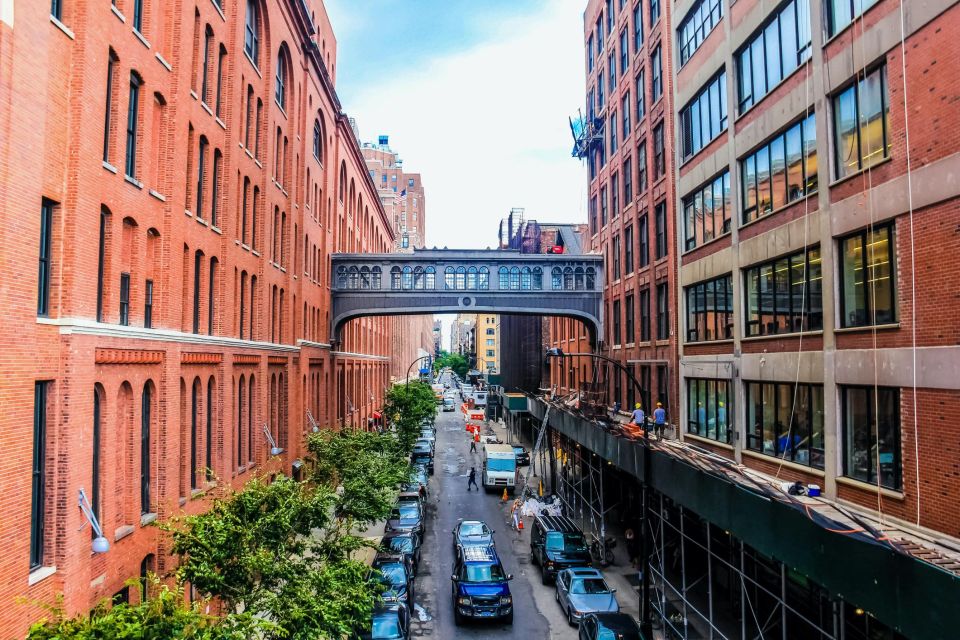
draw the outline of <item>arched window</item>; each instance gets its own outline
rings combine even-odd
[[[575,290],[582,290],[585,288],[584,277],[584,271],[583,267],[577,266],[574,273],[575,279]]]
[[[212,445],[213,439],[213,424],[214,416],[213,409],[215,388],[215,379],[211,376],[208,380],[207,388],[206,407],[205,457],[205,477],[208,482],[212,481],[214,476],[213,469],[213,449]]]
[[[521,269],[520,274],[520,288],[524,290],[530,290],[532,287],[532,276],[531,269],[525,266]]]
[[[519,267],[515,266],[510,269],[510,274],[509,281],[511,290],[520,290],[520,271]]]
[[[424,290],[424,270],[422,266],[417,266],[414,270],[414,283],[413,288],[417,290]]]
[[[479,268],[479,289],[484,290],[489,290],[489,269],[484,266]]]
[[[370,279],[370,270],[368,266],[363,266],[360,270],[360,287],[366,290],[370,289],[371,282]]]
[[[586,270],[586,290],[593,290],[596,288],[595,279],[595,269],[592,267],[588,267]]]
[[[566,290],[574,290],[575,286],[574,275],[572,267],[565,267],[563,271],[564,279],[563,288]]]
[[[256,67],[258,65],[259,45],[259,7],[256,0],[247,0],[246,12],[244,50]]]
[[[534,267],[532,271],[532,288],[539,290],[543,288],[543,275],[541,267]]]
[[[425,289],[431,290],[436,288],[436,272],[435,268],[431,266],[425,269]]]
[[[342,160],[339,174],[338,197],[340,202],[343,203],[345,194],[346,184],[346,170],[345,161]]]
[[[348,288],[354,290],[359,288],[359,269],[355,266],[351,266],[348,270]]]
[[[371,271],[371,285],[373,289],[379,290],[382,286],[381,281],[381,276],[382,272],[380,266],[374,266]]]
[[[236,468],[242,467],[243,462],[243,418],[244,396],[246,390],[245,377],[241,375],[239,381],[237,399],[238,397],[237,412],[236,453]]]
[[[402,270],[402,288],[405,290],[409,290],[413,288],[413,272],[412,268],[408,266],[404,266]]]
[[[323,162],[323,134],[321,124],[319,119],[315,119],[313,135],[313,154],[317,161],[322,164]]]
[[[451,290],[455,288],[455,270],[453,266],[448,266],[445,270],[445,289]]]
[[[152,382],[148,381],[145,385],[142,392],[140,449],[140,488],[141,514],[151,513],[151,453],[150,449],[151,439],[152,388]]]
[[[456,268],[456,289],[461,290],[465,289],[466,269],[462,266]]]
[[[197,478],[198,458],[199,420],[199,405],[201,393],[201,383],[199,378],[195,378],[192,388],[191,401],[190,436],[190,466],[189,468],[190,488],[194,490],[198,488]]]
[[[505,266],[501,266],[498,271],[498,285],[499,289],[504,290],[509,288],[509,269]]]
[[[471,266],[467,271],[466,282],[466,288],[469,290],[476,290],[478,282],[478,271],[476,267]]]
[[[282,109],[286,110],[285,101],[285,93],[287,62],[288,55],[285,45],[282,45],[279,51],[277,61],[275,81],[275,99],[277,103]]]
[[[401,287],[401,269],[397,266],[391,267],[391,289],[395,290],[399,290]]]
[[[337,287],[341,289],[346,288],[347,284],[347,278],[346,267],[341,265],[337,269]]]
[[[557,290],[562,289],[562,271],[560,267],[554,267],[551,272],[552,278],[552,289]]]

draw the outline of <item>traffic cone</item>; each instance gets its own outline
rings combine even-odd
[[[543,489],[543,485],[542,478],[539,482],[538,492],[538,496],[542,498],[544,493]]]
[[[506,488],[504,488],[501,500],[502,502],[506,502],[508,499],[508,492]]]
[[[518,531],[522,531],[524,528],[524,524],[522,519],[519,519],[518,522]]]

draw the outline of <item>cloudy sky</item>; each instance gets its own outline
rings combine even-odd
[[[407,170],[422,173],[427,202],[427,245],[471,248],[496,246],[499,221],[514,207],[525,207],[527,218],[556,222],[585,221],[585,166],[570,156],[572,144],[567,117],[575,113],[583,100],[582,0],[325,0],[338,42],[337,90],[346,112],[357,119],[362,141],[375,142],[379,134],[389,134],[391,147],[400,153]]]

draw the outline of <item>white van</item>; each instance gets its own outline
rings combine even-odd
[[[482,482],[485,489],[499,491],[505,488],[512,493],[516,483],[516,455],[512,446],[504,444],[485,444],[483,448],[483,461]]]

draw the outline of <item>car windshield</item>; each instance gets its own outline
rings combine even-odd
[[[502,568],[499,564],[486,564],[482,565],[466,565],[465,582],[483,582],[500,581],[505,578]]]
[[[402,636],[398,617],[394,613],[378,615],[373,618],[372,631],[372,638],[377,639],[398,638]]]
[[[394,518],[405,519],[418,519],[420,515],[419,507],[414,503],[401,503],[398,507],[394,509]]]
[[[406,571],[404,565],[400,563],[386,563],[376,567],[382,574],[382,580],[384,583],[396,586],[399,585],[405,585],[407,580]]]
[[[414,549],[414,544],[412,538],[408,537],[395,537],[389,539],[386,546],[389,550],[400,552],[412,552]]]
[[[465,523],[461,526],[460,535],[465,537],[468,536],[483,536],[491,534],[489,529],[484,523]]]
[[[525,453],[525,449],[521,447],[514,447],[514,453],[518,455],[521,455]]]
[[[597,640],[640,640],[641,637],[636,630],[630,630],[620,626],[616,628],[612,628],[605,626],[600,621],[598,628]]]
[[[497,458],[487,458],[487,465],[488,471],[507,472],[511,472],[515,471],[516,467],[515,459]]]
[[[609,593],[609,589],[603,580],[599,578],[574,579],[570,588],[570,594],[575,594],[592,595]]]
[[[587,547],[582,534],[574,533],[548,532],[546,538],[546,550],[567,553],[586,551]]]

